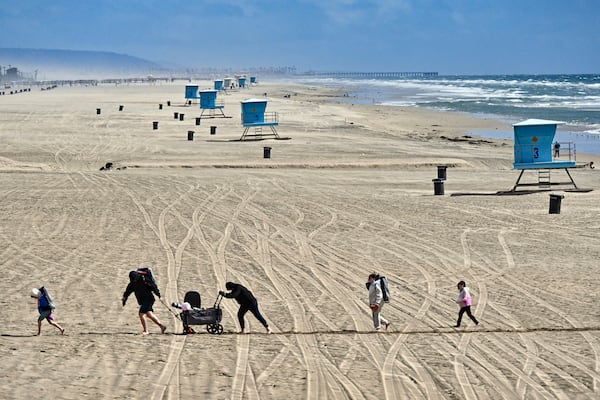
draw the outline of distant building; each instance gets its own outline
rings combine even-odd
[[[6,68],[5,80],[17,80],[21,79],[21,73],[19,72],[17,67]]]

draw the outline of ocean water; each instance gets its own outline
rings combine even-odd
[[[482,76],[441,76],[426,78],[370,79],[328,78],[309,77],[299,79],[305,83],[340,88],[348,91],[348,102],[359,104],[375,104],[422,107],[466,113],[487,118],[493,118],[505,122],[514,123],[531,118],[554,120],[566,122],[567,126],[559,126],[557,139],[561,141],[574,141],[578,152],[600,154],[600,74],[583,74],[581,75],[504,75]],[[473,133],[487,137],[497,137],[498,133],[481,131]],[[512,138],[512,131],[499,133],[507,138]]]

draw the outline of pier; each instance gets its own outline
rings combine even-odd
[[[308,72],[307,75],[313,76],[335,78],[364,78],[368,79],[383,78],[424,78],[437,77],[439,72]]]

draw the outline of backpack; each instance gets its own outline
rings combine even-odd
[[[156,282],[153,274],[150,268],[148,267],[140,267],[135,271],[139,276],[141,280],[147,283],[153,284],[156,285]]]
[[[391,295],[389,289],[389,283],[386,277],[384,276],[380,276],[379,279],[384,301],[385,303],[389,303],[391,299]]]
[[[48,308],[49,306],[53,311],[56,307],[49,293],[46,288],[42,286],[39,290],[42,296],[46,299],[47,304]]]

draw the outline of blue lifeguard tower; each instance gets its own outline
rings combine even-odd
[[[199,98],[198,95],[198,85],[186,85],[185,90],[185,96],[186,102],[187,104],[187,100],[194,100]]]
[[[240,88],[244,88],[246,87],[246,83],[247,79],[246,77],[239,77],[238,80],[238,85]]]
[[[256,77],[254,76],[250,76],[250,84],[256,84],[257,82]]]
[[[214,83],[214,89],[218,91],[222,91],[223,89],[223,80],[215,80]]]
[[[256,137],[263,138],[266,136],[272,136],[276,139],[280,139],[275,127],[278,126],[278,112],[266,112],[267,102],[270,100],[252,98],[241,101],[241,108],[242,111],[241,116],[242,123],[244,130],[240,140],[246,140],[250,137]],[[263,133],[263,127],[269,127],[272,133]],[[254,134],[248,134],[250,128],[254,128]]]
[[[202,90],[199,92],[200,96],[200,107],[202,110],[200,118],[214,118],[218,117],[227,118],[223,111],[224,106],[222,102],[217,101],[217,90]],[[204,116],[204,112],[208,110],[208,115]],[[220,113],[220,115],[216,114],[217,109]]]
[[[514,133],[514,168],[521,171],[517,180],[511,191],[515,191],[518,186],[536,186],[547,189],[554,185],[572,184],[576,190],[580,190],[575,183],[568,169],[576,167],[576,159],[575,144],[571,142],[560,143],[554,140],[558,124],[564,126],[565,122],[536,119],[529,119],[513,125]],[[564,169],[571,182],[551,182],[550,172],[554,169]],[[538,183],[519,183],[526,170],[536,170],[538,174]]]

